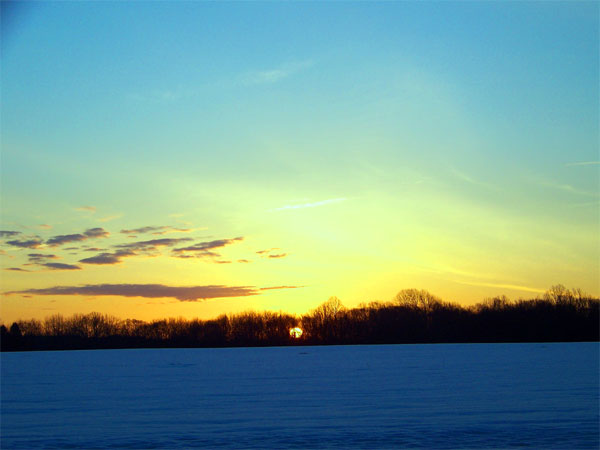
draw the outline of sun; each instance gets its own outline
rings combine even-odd
[[[297,339],[301,337],[303,333],[303,331],[302,329],[298,327],[295,327],[290,329],[290,336],[295,339]]]

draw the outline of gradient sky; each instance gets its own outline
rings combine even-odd
[[[0,321],[96,311],[146,320],[174,316],[210,318],[225,312],[268,309],[304,313],[335,294],[347,305],[392,298],[401,288],[423,288],[447,300],[469,305],[492,295],[533,298],[558,282],[599,295],[599,2],[536,2],[222,2],[92,2],[2,3],[1,130],[2,295]]]

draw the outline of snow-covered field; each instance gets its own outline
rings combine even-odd
[[[561,343],[555,344],[406,345],[209,349],[158,349],[12,353],[1,354],[1,449],[20,448],[343,448],[505,448],[509,447],[560,448],[599,448],[599,345],[595,343]]]

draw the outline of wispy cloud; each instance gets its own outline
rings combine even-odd
[[[95,213],[97,209],[96,207],[92,206],[81,206],[75,208],[76,211],[87,212]]]
[[[586,207],[596,207],[596,208],[600,206],[600,200],[596,200],[596,201],[585,202],[575,203],[569,204],[568,206],[573,208]]]
[[[475,179],[464,173],[454,168],[451,168],[451,172],[455,177],[464,182],[469,184],[490,190],[497,190],[497,187],[489,183],[479,180]]]
[[[597,197],[599,196],[598,192],[592,192],[579,189],[571,185],[548,181],[541,181],[539,184],[544,187],[558,190],[572,194],[581,196],[592,197]]]
[[[287,289],[297,289],[305,287],[306,286],[275,286],[273,287],[264,287],[259,289],[262,291],[270,290]]]
[[[129,99],[136,101],[147,102],[173,102],[188,98],[191,98],[199,95],[203,89],[201,88],[191,89],[180,86],[166,89],[157,89],[143,93],[132,93],[128,95]]]
[[[116,214],[112,215],[106,216],[102,218],[99,218],[98,221],[105,223],[119,218],[123,216],[123,214]]]
[[[492,283],[472,281],[453,280],[457,283],[467,285],[498,288],[501,289],[505,289],[523,291],[537,293],[543,293],[547,290],[538,288],[526,286],[510,284],[496,283]]]
[[[566,167],[579,166],[587,166],[600,165],[600,161],[584,161],[582,162],[574,162],[566,163],[565,165]]]
[[[345,198],[333,198],[335,199],[330,199],[314,202],[299,204],[291,205],[287,205],[269,210],[269,212],[288,210],[296,209],[311,208],[316,207],[342,202],[348,200]]]
[[[243,85],[247,85],[270,84],[278,82],[292,75],[309,68],[315,64],[312,60],[307,60],[303,61],[298,61],[280,65],[280,66],[269,69],[248,72],[240,77],[240,83]]]

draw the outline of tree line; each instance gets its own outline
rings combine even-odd
[[[57,313],[42,320],[19,320],[8,327],[1,325],[1,351],[116,348],[168,347],[208,347],[353,344],[508,342],[577,341],[600,341],[600,300],[577,289],[568,289],[561,285],[551,287],[541,298],[513,301],[503,296],[488,299],[474,306],[466,307],[444,301],[424,290],[409,289],[400,291],[391,302],[371,302],[348,310],[336,296],[331,298],[307,314],[299,316],[281,312],[248,312],[220,316],[210,320],[174,318],[148,322],[132,319],[124,320],[101,313],[77,314],[67,318]],[[298,326],[303,332],[300,337],[291,336],[290,330]]]

